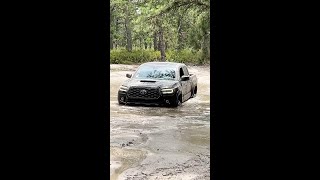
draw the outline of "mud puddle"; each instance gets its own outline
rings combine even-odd
[[[111,155],[110,153],[111,159],[110,166],[111,174],[110,179],[113,180],[117,180],[119,175],[125,170],[131,168],[129,167],[134,167],[138,165],[145,159],[147,152],[142,150],[132,149],[118,148],[114,147],[110,149]]]
[[[110,177],[112,180],[147,179],[179,179],[183,180],[194,179],[210,179],[210,79],[210,69],[206,67],[190,67],[189,72],[197,75],[198,79],[198,93],[196,97],[189,100],[181,106],[177,108],[157,107],[131,106],[126,106],[118,105],[117,100],[117,91],[122,82],[126,80],[126,73],[132,74],[138,65],[111,65],[110,78],[111,87],[110,96],[110,156],[111,160],[110,164]]]

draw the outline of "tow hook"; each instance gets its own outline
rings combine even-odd
[[[170,101],[169,100],[165,100],[166,103],[169,104],[170,104]]]

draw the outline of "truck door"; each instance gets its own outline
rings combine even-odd
[[[182,91],[182,102],[184,102],[186,98],[186,96],[185,96],[187,93],[187,87],[188,81],[181,81],[181,77],[184,75],[185,75],[182,67],[180,67],[179,70],[180,79],[181,85],[182,89],[181,87]]]
[[[191,79],[187,80],[189,81],[185,81],[186,83],[186,98],[189,99],[191,95],[191,90],[192,86],[191,88],[192,82],[191,84]],[[189,73],[186,66],[183,66],[182,68],[184,72],[184,75],[189,76],[191,75]]]

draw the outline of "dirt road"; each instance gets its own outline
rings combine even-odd
[[[210,179],[210,71],[209,67],[188,67],[190,72],[196,74],[198,78],[198,93],[196,97],[185,102],[182,106],[177,108],[155,107],[129,106],[120,106],[117,102],[117,91],[122,82],[126,79],[126,73],[133,73],[138,66],[132,65],[110,65],[110,81],[111,85],[110,98],[110,160],[110,176],[111,180],[172,179],[183,180]]]

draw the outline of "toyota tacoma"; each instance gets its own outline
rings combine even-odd
[[[182,63],[162,62],[148,62],[140,65],[134,74],[125,74],[129,79],[124,82],[120,87],[118,93],[118,104],[128,104],[151,105],[166,105],[176,107],[180,105],[184,102],[191,98],[195,97],[197,93],[197,77],[193,74],[189,74],[188,70],[186,65]]]

